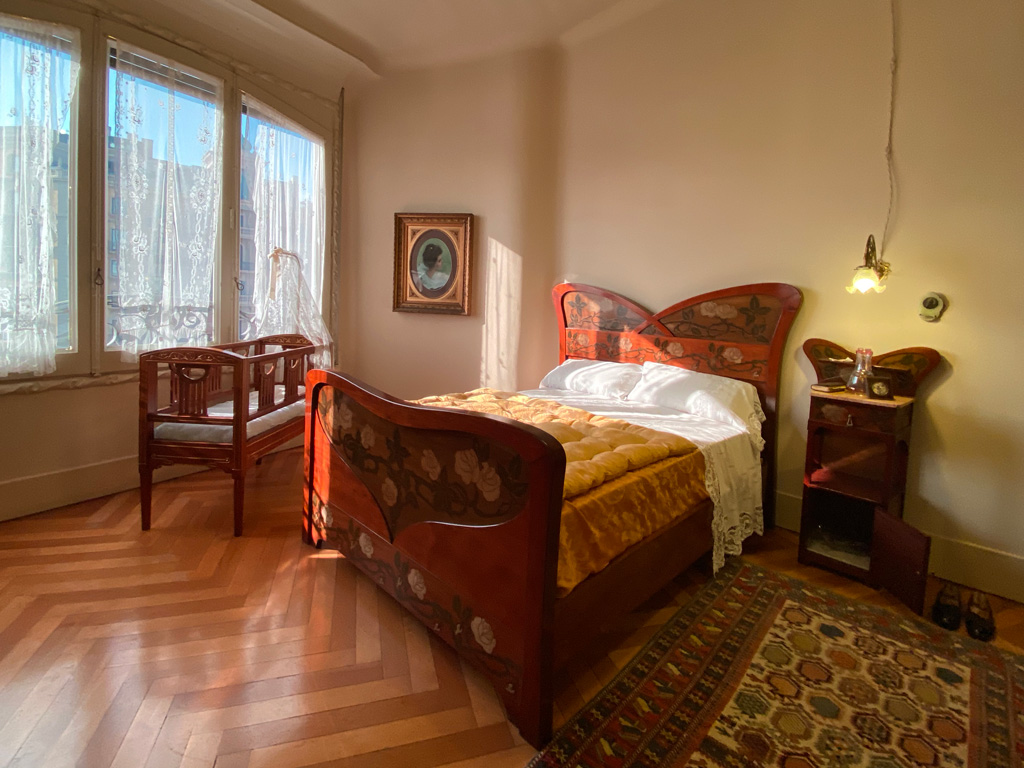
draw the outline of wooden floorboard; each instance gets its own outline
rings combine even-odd
[[[244,538],[231,537],[232,482],[227,475],[208,471],[155,486],[153,531],[140,532],[138,491],[127,492],[0,524],[0,767],[228,768],[338,766],[349,768],[520,768],[535,754],[506,720],[498,698],[484,681],[336,553],[311,549],[300,542],[301,451],[291,450],[267,458],[247,480]],[[556,724],[563,722],[613,678],[635,653],[709,577],[705,565],[697,565],[660,592],[602,642],[607,650],[579,658],[556,676]],[[749,559],[856,599],[902,610],[890,596],[828,572],[797,564],[795,535],[778,530],[748,546]],[[1024,606],[994,597],[1000,646],[1020,652],[1024,646]],[[929,600],[940,586],[932,579]]]

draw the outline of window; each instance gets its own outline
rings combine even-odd
[[[55,352],[74,349],[77,333],[74,295],[74,240],[75,96],[80,58],[79,35],[74,29],[0,15],[0,170],[0,376],[21,373],[43,374],[55,371]]]
[[[324,143],[247,93],[242,95],[239,226],[239,280],[241,286],[239,308],[239,336],[243,339],[254,337],[257,326],[266,324],[266,316],[273,311],[259,301],[271,294],[271,252],[279,248],[295,254],[301,262],[301,271],[317,314],[321,311],[325,230],[325,202]]]
[[[129,370],[141,351],[179,345],[206,345],[250,337],[257,327],[267,333],[296,331],[330,342],[322,319],[327,235],[325,149],[331,149],[338,105],[267,78],[256,82],[190,48],[153,35],[100,10],[83,13],[69,7],[40,4],[38,21],[0,14],[0,376],[77,375]]]
[[[106,276],[106,348],[134,355],[145,350],[180,345],[203,346],[214,342],[222,177],[223,83],[192,71],[176,63],[114,40],[109,44],[107,155],[108,182],[107,213],[108,250]]]

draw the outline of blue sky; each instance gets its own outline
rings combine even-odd
[[[15,75],[22,69],[22,59],[26,45],[30,45],[21,38],[6,32],[0,32],[0,125],[21,125],[23,107],[20,90],[12,86],[16,83]],[[57,65],[51,73],[51,87],[67,91],[71,77],[72,61],[69,54],[58,54],[56,61]],[[62,130],[68,131],[70,123],[70,111],[63,120]]]
[[[135,126],[125,120],[117,128],[129,127],[131,131],[154,142],[154,156],[161,160],[167,160],[169,121],[170,89],[162,85],[109,70],[108,75],[108,134],[116,136],[120,134],[115,129],[115,111],[117,107],[117,89],[118,79],[122,79],[122,87],[132,89],[141,115],[141,124]],[[181,165],[201,166],[204,155],[220,137],[212,134],[205,145],[197,140],[202,125],[212,130],[217,128],[217,104],[177,91],[174,95],[175,160]]]

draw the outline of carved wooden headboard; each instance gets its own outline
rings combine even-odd
[[[775,454],[780,363],[790,328],[803,299],[798,288],[785,283],[761,283],[728,288],[686,299],[656,314],[612,291],[583,284],[565,283],[555,286],[553,296],[559,323],[560,361],[572,358],[642,363],[652,361],[747,381],[756,386],[767,418],[763,433],[766,445],[762,455],[765,465],[764,504],[766,525],[774,525]]]

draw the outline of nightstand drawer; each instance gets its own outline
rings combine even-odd
[[[909,425],[911,411],[910,407],[878,407],[877,405],[812,397],[810,415],[811,420],[841,427],[848,427],[892,434]]]

